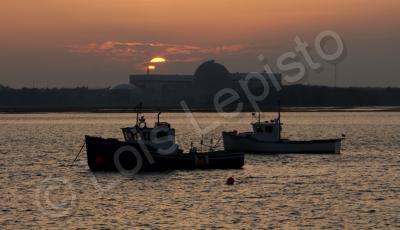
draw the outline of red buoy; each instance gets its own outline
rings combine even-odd
[[[226,182],[227,185],[234,185],[235,181],[236,180],[232,177],[229,177]]]

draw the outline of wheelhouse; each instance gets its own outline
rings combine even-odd
[[[158,119],[155,123],[153,128],[147,126],[146,120],[145,120],[144,116],[138,117],[136,125],[132,127],[121,128],[124,138],[126,142],[140,142],[146,145],[151,146],[166,154],[174,153],[179,149],[175,142],[175,129],[171,128],[170,123],[166,122],[160,122],[159,117],[161,113],[158,114]]]
[[[252,123],[253,133],[255,138],[258,139],[265,141],[279,141],[280,137],[281,125],[278,119],[274,119],[274,120],[262,122],[258,121],[259,122]]]

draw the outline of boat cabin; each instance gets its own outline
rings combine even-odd
[[[273,119],[275,120],[260,122],[260,121],[253,123],[252,122],[253,132],[253,136],[257,139],[264,141],[268,141],[275,142],[280,140],[281,125],[278,119]]]
[[[155,124],[153,128],[147,126],[144,116],[141,116],[136,125],[132,127],[121,128],[126,142],[140,142],[144,144],[152,147],[158,150],[159,153],[164,154],[172,154],[178,152],[178,147],[175,143],[175,129],[171,128],[171,125],[167,122],[161,122],[158,120]]]

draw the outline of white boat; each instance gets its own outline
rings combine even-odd
[[[327,153],[336,154],[340,154],[341,146],[341,142],[344,138],[344,134],[341,138],[328,139],[308,140],[297,141],[281,138],[281,132],[282,126],[280,116],[280,110],[279,113],[278,118],[270,121],[260,122],[260,114],[257,122],[251,123],[253,130],[252,132],[239,133],[236,131],[222,133],[223,137],[224,147],[226,151],[252,153],[278,154],[285,153],[313,153],[322,154]]]

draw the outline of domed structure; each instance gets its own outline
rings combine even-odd
[[[220,64],[215,62],[214,60],[210,60],[210,61],[205,62],[199,66],[196,70],[194,74],[194,78],[195,84],[209,84],[210,86],[215,85],[221,85],[228,84],[230,81],[230,74],[226,67]]]

